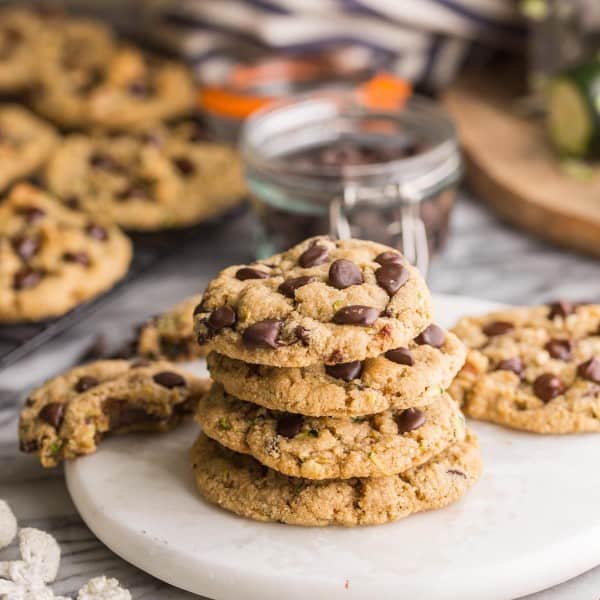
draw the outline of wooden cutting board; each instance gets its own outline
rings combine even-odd
[[[544,238],[570,248],[600,255],[600,165],[592,170],[591,178],[584,180],[568,174],[548,142],[541,119],[522,117],[515,109],[515,93],[502,74],[496,74],[495,79],[478,75],[464,78],[446,92],[442,100],[456,123],[466,158],[466,175],[469,186],[504,219]]]

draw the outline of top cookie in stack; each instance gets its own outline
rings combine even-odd
[[[335,241],[322,237],[308,240],[286,252],[248,266],[229,267],[211,282],[194,314],[198,341],[212,351],[207,361],[215,383],[198,408],[197,418],[204,431],[193,448],[192,455],[198,488],[206,498],[234,512],[258,520],[305,525],[359,525],[383,523],[417,512],[441,507],[461,497],[478,476],[481,465],[475,436],[466,430],[461,412],[445,391],[464,362],[465,349],[455,336],[432,324],[431,296],[420,274],[395,251],[375,243],[356,240]]]

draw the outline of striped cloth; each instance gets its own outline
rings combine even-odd
[[[152,28],[155,37],[199,66],[225,53],[248,57],[274,49],[283,54],[337,47],[355,46],[372,53],[381,66],[429,89],[436,89],[447,84],[467,61],[484,57],[497,50],[513,50],[522,47],[526,29],[516,0],[155,0],[153,6],[155,21]]]

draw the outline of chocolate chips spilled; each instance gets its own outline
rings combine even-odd
[[[425,415],[421,410],[414,408],[408,408],[395,416],[395,420],[398,427],[398,433],[400,434],[415,430],[421,427],[425,423],[426,419]]]
[[[557,376],[551,373],[546,373],[537,377],[533,383],[533,388],[535,395],[543,401],[548,402],[555,397],[564,393],[566,389],[564,382]]]
[[[282,321],[275,319],[267,319],[258,322],[245,329],[242,335],[243,344],[250,349],[273,349],[279,347],[279,336],[283,325]]]
[[[363,277],[360,269],[354,262],[344,259],[339,259],[332,263],[329,270],[329,284],[334,287],[341,290],[354,285],[363,284]]]
[[[379,316],[379,311],[371,307],[360,305],[351,305],[342,308],[335,313],[332,320],[334,323],[342,325],[371,325],[376,321]]]
[[[276,429],[277,434],[290,439],[296,436],[301,430],[304,423],[304,418],[302,415],[289,413],[284,413],[278,417]]]
[[[385,353],[385,357],[389,360],[398,364],[410,366],[414,365],[414,360],[412,354],[408,348],[398,347],[398,348],[390,350]]]
[[[349,382],[360,377],[363,366],[361,361],[355,361],[351,362],[332,365],[325,365],[325,371],[329,376]]]

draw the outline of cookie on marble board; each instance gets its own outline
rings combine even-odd
[[[32,175],[44,164],[58,143],[58,136],[53,126],[39,118],[23,107],[13,104],[0,104],[0,191],[4,190],[14,182]]]
[[[600,432],[600,305],[557,302],[549,305],[508,309],[477,317],[467,317],[460,320],[453,330],[469,348],[466,363],[449,390],[468,416],[518,429],[545,434],[561,434],[583,432]]]
[[[70,210],[39,189],[27,184],[18,184],[0,204],[0,322],[35,321],[64,314],[74,307],[108,290],[127,273],[132,254],[131,242],[119,229],[78,211]]]
[[[295,525],[310,526],[336,525],[349,527],[353,526],[382,524],[404,518],[414,513],[442,508],[462,498],[480,476],[482,464],[476,435],[468,430],[464,440],[453,445],[427,463],[409,470],[401,474],[363,479],[331,480],[317,481],[286,476],[269,469],[251,457],[231,452],[201,433],[191,452],[192,464],[199,492],[206,500],[238,515],[259,521],[271,521]]]
[[[40,82],[32,96],[32,103],[36,111],[65,128],[95,128],[112,131],[132,131],[146,128],[149,124],[184,116],[193,110],[195,98],[195,88],[190,72],[182,63],[165,59],[142,51],[132,46],[114,45],[110,39],[104,39],[97,35],[93,42],[101,48],[92,54],[92,46],[80,57],[67,52],[68,46],[62,37],[45,43],[53,49],[40,62]],[[84,45],[92,43],[90,38],[85,36],[79,42]],[[92,55],[96,60],[86,58]]]
[[[199,378],[166,361],[103,360],[77,367],[50,380],[29,395],[21,412],[19,426],[20,447],[24,452],[37,453],[44,467],[54,467],[62,461],[95,452],[99,441],[109,434],[139,431],[162,432],[171,429],[196,410],[198,401],[208,390],[208,380]]]
[[[183,138],[166,127],[156,126],[143,133],[112,136],[88,136],[77,134],[69,136],[59,145],[45,170],[45,179],[50,190],[69,205],[75,204],[93,215],[101,215],[128,230],[159,230],[167,228],[190,226],[225,213],[242,201],[245,189],[240,161],[234,150],[223,144]]]
[[[225,269],[210,283],[195,314],[195,330],[200,343],[219,353],[245,362],[283,367],[346,363],[367,358],[406,345],[431,322],[432,304],[427,286],[418,271],[407,263],[398,252],[377,243],[353,239],[334,241],[326,237],[317,237],[305,241],[285,252],[251,264],[234,266]]]
[[[190,361],[205,355],[204,349],[197,344],[193,332],[193,311],[203,296],[199,294],[185,299],[163,313],[151,319],[141,327],[137,336],[135,351],[137,355],[151,359],[161,359],[175,361]]]
[[[297,414],[272,411],[227,395],[220,384],[215,384],[199,404],[197,419],[204,433],[224,446],[238,453],[248,454],[269,468],[289,476],[319,480],[326,479],[346,479],[356,477],[376,477],[399,473],[426,462],[449,446],[465,438],[465,421],[457,405],[448,395],[438,394],[436,402],[426,407],[386,411],[372,415],[357,417],[308,417]]]
[[[464,363],[466,349],[454,334],[442,330],[436,326],[431,326],[406,347],[392,349],[378,357],[336,365],[317,364],[306,367],[276,367],[250,364],[215,353],[208,355],[208,367],[214,380],[222,384],[231,395],[270,409],[316,416],[355,416],[381,412],[385,410],[425,406],[435,401],[450,384]],[[434,330],[438,333],[435,338],[426,333]]]

